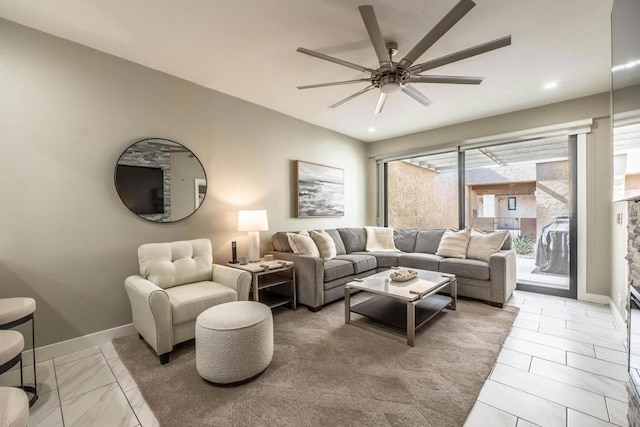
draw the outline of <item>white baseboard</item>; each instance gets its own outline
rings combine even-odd
[[[609,306],[613,316],[614,316],[614,320],[616,325],[621,332],[626,336],[627,332],[627,326],[625,318],[622,315],[616,304],[610,298]]]
[[[580,301],[598,304],[603,305],[612,305],[611,298],[610,300],[609,296],[597,294],[582,292],[578,291],[578,300]]]
[[[67,354],[89,348],[95,346],[100,346],[118,337],[137,333],[132,324],[125,325],[79,337],[41,347],[37,347],[35,351],[36,355],[36,359],[38,363],[47,360]],[[23,364],[30,365],[33,363],[33,354],[32,350],[23,351]]]

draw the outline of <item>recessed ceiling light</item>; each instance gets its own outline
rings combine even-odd
[[[368,132],[370,133],[374,133],[376,129],[374,127],[370,127],[369,129],[368,127]]]
[[[548,90],[557,88],[558,84],[558,82],[548,82],[550,83],[546,83],[543,87],[544,89]]]

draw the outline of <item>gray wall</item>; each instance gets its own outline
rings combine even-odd
[[[585,191],[587,200],[587,242],[580,242],[579,245],[587,244],[587,275],[586,292],[609,297],[611,290],[611,237],[613,170],[609,99],[609,94],[605,93],[501,115],[417,133],[401,137],[370,143],[368,147],[370,177],[368,190],[370,215],[368,221],[373,224],[376,220],[377,186],[373,157],[430,147],[456,144],[464,140],[563,123],[589,118],[595,118],[591,133],[587,135],[587,181],[579,191]]]
[[[246,254],[246,233],[236,231],[238,209],[268,209],[270,231],[262,233],[263,248],[274,231],[363,225],[366,220],[366,144],[235,98],[4,20],[0,20],[0,124],[3,151],[0,157],[0,297],[29,296],[37,299],[37,347],[130,323],[130,308],[123,286],[124,278],[138,271],[136,249],[142,243],[206,237],[213,241],[215,261],[224,262],[230,259],[230,241],[238,240],[239,254]],[[120,202],[113,185],[113,170],[119,155],[132,143],[146,137],[164,137],[184,144],[198,156],[206,171],[209,187],[204,204],[196,214],[176,224],[154,224],[136,217]],[[336,219],[293,219],[292,188],[294,158],[345,169],[346,216]]]

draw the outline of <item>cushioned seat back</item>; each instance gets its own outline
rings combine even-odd
[[[188,241],[180,241],[165,243],[154,243],[141,245],[138,250],[140,273],[144,278],[164,289],[179,285],[201,281],[207,281],[212,279],[212,249],[210,239],[197,239]]]

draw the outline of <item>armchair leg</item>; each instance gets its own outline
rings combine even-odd
[[[494,302],[490,302],[489,304],[494,307],[501,308],[503,308],[504,304],[502,303]]]
[[[138,335],[139,339],[141,339],[142,341],[143,337],[139,332]]]
[[[324,306],[321,306],[317,307],[307,307],[307,309],[311,312],[315,313],[320,311],[323,307]]]
[[[166,353],[159,355],[159,359],[162,366],[163,365],[169,362],[169,359],[170,353]]]

